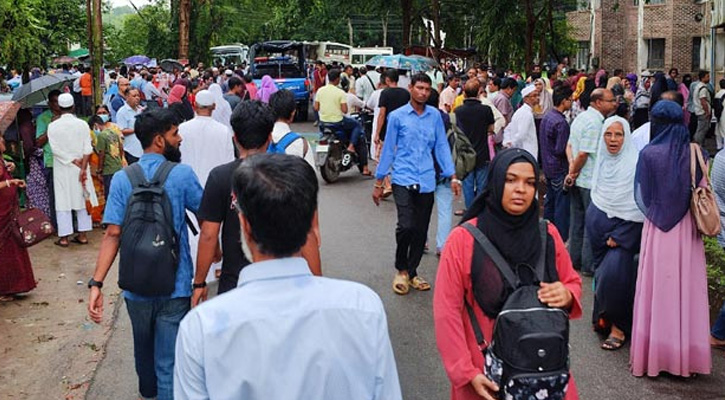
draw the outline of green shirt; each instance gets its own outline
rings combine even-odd
[[[37,138],[47,133],[48,127],[52,120],[53,116],[52,112],[50,110],[46,110],[37,117],[36,122],[36,138]],[[53,157],[51,149],[49,142],[45,142],[47,143],[43,146],[44,162],[46,168],[53,168]]]
[[[116,172],[122,169],[122,158],[120,150],[120,139],[118,135],[110,129],[106,129],[97,135],[96,148],[97,153],[104,152],[105,154],[102,172],[102,175],[112,175]]]

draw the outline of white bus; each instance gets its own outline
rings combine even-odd
[[[364,66],[367,61],[372,58],[379,55],[393,55],[393,47],[375,47],[362,47],[352,48],[350,52],[350,62],[354,67],[358,67]]]
[[[209,48],[212,56],[212,66],[220,65],[224,66],[231,65],[238,66],[243,63],[248,63],[248,59],[249,47],[240,43],[233,44],[213,47]]]
[[[326,41],[324,42],[314,41],[316,42],[307,42],[305,43],[307,47],[306,52],[308,60],[315,61],[320,60],[328,64],[334,62],[342,63],[346,65],[350,64],[351,46],[339,43]]]

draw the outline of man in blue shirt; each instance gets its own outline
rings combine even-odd
[[[376,174],[376,180],[372,196],[377,206],[383,194],[383,181],[391,168],[393,188],[398,217],[396,232],[397,248],[395,258],[396,275],[393,282],[393,291],[401,295],[408,294],[409,286],[422,291],[430,289],[430,285],[416,273],[423,253],[433,204],[436,181],[433,156],[437,161],[443,178],[451,178],[451,188],[456,196],[460,195],[461,181],[456,178],[454,166],[441,115],[435,108],[425,105],[431,93],[431,79],[425,74],[416,74],[411,79],[410,93],[411,97],[410,103],[394,111],[388,116],[386,136]]]
[[[127,291],[123,293],[133,328],[135,364],[139,382],[139,391],[143,398],[156,398],[160,400],[173,400],[173,390],[174,346],[180,321],[190,308],[191,301],[193,268],[190,254],[185,221],[185,209],[197,213],[202,195],[202,189],[191,167],[179,163],[170,172],[164,186],[165,191],[171,204],[174,229],[179,242],[179,262],[175,279],[175,288],[171,296],[148,297]],[[88,310],[90,318],[100,324],[103,314],[103,298],[101,287],[122,244],[120,240],[126,208],[133,189],[125,169],[114,174],[106,206],[103,223],[108,225],[101,247],[95,271],[89,283],[90,291]],[[145,151],[138,162],[147,180],[152,178],[159,167],[166,160],[178,162],[180,158],[179,145],[182,141],[173,111],[158,109],[138,115],[135,126],[135,132]]]
[[[562,85],[556,88],[553,95],[554,108],[548,111],[542,119],[540,126],[540,133],[539,137],[541,154],[542,169],[546,179],[547,189],[545,202],[544,217],[554,223],[564,241],[568,241],[569,231],[570,202],[564,191],[565,179],[569,169],[569,164],[566,149],[570,134],[570,127],[563,113],[571,109],[573,92],[570,87]]]
[[[193,309],[182,321],[176,343],[176,361],[174,373],[174,393],[177,400],[204,399],[234,399],[257,400],[288,399],[371,399],[402,400],[399,380],[382,301],[371,289],[354,282],[313,276],[301,250],[314,230],[317,213],[318,182],[313,168],[301,157],[284,154],[258,154],[246,158],[236,169],[231,177],[244,254],[254,262],[242,269],[236,289],[203,303]]]

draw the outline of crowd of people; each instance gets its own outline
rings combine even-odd
[[[602,350],[614,351],[630,342],[630,369],[634,376],[657,376],[663,371],[683,377],[711,373],[711,346],[725,346],[725,308],[710,331],[704,246],[689,209],[694,186],[706,186],[708,170],[696,163],[694,177],[690,170],[691,152],[699,148],[712,165],[712,185],[722,211],[725,207],[725,154],[708,157],[706,140],[713,131],[717,148],[723,147],[725,121],[721,121],[725,79],[716,93],[706,70],[678,81],[678,72],[627,74],[620,70],[585,73],[559,65],[547,74],[537,66],[525,76],[479,64],[460,71],[453,63],[424,73],[317,63],[310,74],[316,123],[338,127],[347,135],[348,151],[359,154],[361,174],[374,176],[372,199],[376,205],[392,194],[397,212],[392,289],[398,295],[431,290],[431,283],[417,272],[427,245],[431,214],[436,206],[435,254],[440,257],[434,291],[433,310],[439,352],[451,383],[451,399],[496,398],[510,393],[490,376],[490,358],[480,350],[495,339],[496,320],[516,288],[498,270],[541,267],[535,300],[546,307],[565,310],[571,319],[582,317],[582,275],[594,278],[593,328],[603,334]],[[0,226],[10,227],[20,201],[51,216],[59,248],[88,244],[88,232],[97,226],[105,229],[98,261],[89,284],[89,318],[100,323],[104,314],[103,283],[116,257],[120,253],[120,283],[133,328],[135,364],[142,398],[402,398],[382,301],[362,284],[322,278],[314,155],[307,140],[290,129],[297,111],[294,95],[265,75],[258,88],[243,66],[206,68],[201,64],[169,73],[153,68],[122,68],[104,73],[107,89],[103,104],[91,109],[83,73],[77,80],[80,96],[58,90],[48,93],[48,109],[33,117],[32,109],[21,109],[14,128],[5,135],[20,157],[0,163]],[[0,300],[11,301],[36,287],[27,250],[15,242],[9,229],[0,228]],[[153,280],[136,279],[131,259],[173,267]],[[363,146],[364,128],[348,115],[362,108],[374,112],[370,146]],[[471,166],[460,170],[457,131],[463,134],[475,156]],[[566,372],[565,399],[577,399],[575,379]],[[208,301],[207,283],[219,279],[219,297]],[[464,195],[464,208],[453,211],[454,196]],[[478,246],[480,233],[495,252]],[[0,139],[0,154],[8,154],[5,140]],[[377,169],[368,168],[368,155],[377,162]],[[472,274],[472,264],[481,266],[482,274]],[[454,215],[463,217],[454,228]],[[725,249],[725,233],[718,242]]]

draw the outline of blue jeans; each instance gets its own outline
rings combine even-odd
[[[437,210],[437,222],[436,245],[436,251],[441,252],[451,229],[452,221],[453,194],[451,188],[451,182],[447,178],[445,181],[436,185],[435,192],[435,202]]]
[[[137,301],[125,299],[133,331],[135,366],[139,381],[139,391],[142,396],[148,398],[157,397],[157,400],[173,400],[173,375],[175,355],[175,343],[180,322],[190,309],[190,300],[187,296],[183,298],[164,299],[145,301],[146,300]]]
[[[557,228],[564,242],[568,241],[569,233],[570,205],[569,196],[563,192],[563,184],[567,174],[563,174],[560,176],[551,178],[547,177],[547,189],[544,210],[544,218],[552,222]]]
[[[470,208],[473,201],[478,195],[482,193],[487,183],[488,163],[486,163],[481,167],[477,167],[466,176],[462,183],[465,205],[466,209]]]
[[[715,338],[719,340],[725,340],[725,302],[720,311],[720,313],[716,321],[711,330],[711,335]]]
[[[585,220],[586,212],[591,202],[590,189],[574,186],[569,190],[571,214],[571,222],[569,238],[569,251],[574,268],[586,273],[593,274],[592,263],[592,250],[585,227]]]
[[[354,145],[358,144],[361,137],[364,133],[364,130],[362,126],[357,120],[350,117],[344,116],[342,121],[335,123],[325,122],[321,122],[324,126],[328,126],[334,129],[339,129],[345,132],[346,136],[342,139],[346,140],[349,138],[350,142]]]

